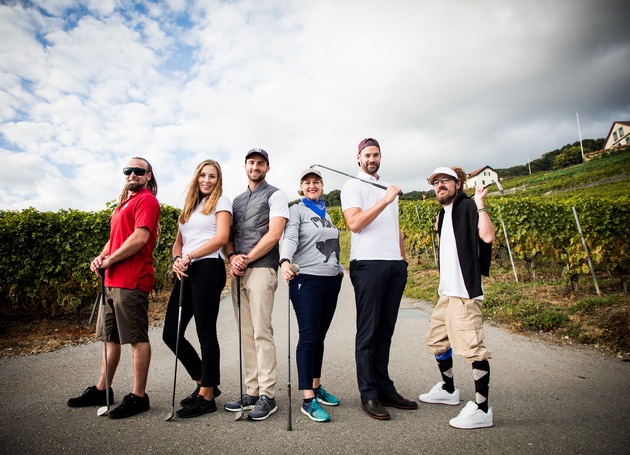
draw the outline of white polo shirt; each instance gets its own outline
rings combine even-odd
[[[350,260],[402,260],[400,249],[398,210],[398,198],[388,206],[376,218],[373,222],[360,232],[352,233],[351,244]],[[384,197],[384,190],[357,180],[353,179],[346,182],[342,188],[341,193],[342,210],[344,211],[350,208],[359,208],[363,211],[367,210]],[[357,175],[360,179],[374,181],[385,186],[389,185],[381,179],[377,179],[364,172],[360,171]]]

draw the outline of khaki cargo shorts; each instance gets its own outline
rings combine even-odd
[[[435,355],[442,354],[452,347],[455,353],[464,357],[470,362],[490,359],[491,354],[484,345],[484,336],[482,310],[482,301],[457,297],[442,296],[435,307],[431,318],[429,330],[426,339],[429,350]]]

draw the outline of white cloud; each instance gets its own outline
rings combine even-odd
[[[383,176],[408,191],[425,189],[424,178],[436,165],[460,165],[471,171],[481,166],[510,167],[577,140],[575,113],[579,111],[583,138],[604,137],[613,120],[630,119],[629,66],[630,39],[625,18],[630,10],[626,2],[610,0],[561,2],[427,1],[340,1],[326,0],[200,1],[169,0],[154,2],[60,1],[33,2],[48,13],[17,5],[0,7],[0,145],[8,169],[18,168],[25,159],[35,160],[48,173],[41,190],[25,189],[12,179],[4,180],[0,208],[21,208],[33,205],[42,210],[68,207],[98,209],[117,196],[123,181],[120,169],[131,155],[146,156],[157,171],[160,201],[179,206],[196,163],[209,156],[222,163],[226,194],[232,198],[246,187],[243,165],[245,151],[258,145],[271,154],[270,181],[293,199],[299,170],[316,162],[354,174],[356,144],[365,136],[374,136],[383,144]],[[325,174],[328,190],[341,187],[344,177]]]

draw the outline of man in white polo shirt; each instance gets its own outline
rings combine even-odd
[[[404,409],[417,409],[417,402],[405,399],[397,392],[388,372],[390,348],[400,303],[407,280],[407,266],[403,239],[398,220],[398,195],[401,189],[394,185],[388,185],[385,191],[360,180],[383,183],[378,174],[381,160],[380,145],[374,138],[365,138],[358,146],[357,161],[361,170],[358,174],[359,179],[353,179],[346,182],[341,191],[342,207],[347,224],[352,233],[350,260],[350,277],[354,288],[357,313],[357,331],[355,343],[355,351],[358,385],[361,396],[362,408],[370,417],[380,420],[386,420],[391,417],[384,405]]]

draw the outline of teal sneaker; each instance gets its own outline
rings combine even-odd
[[[310,402],[304,402],[301,408],[301,412],[312,420],[316,422],[325,422],[330,421],[330,417],[328,413],[323,409],[315,399]]]
[[[319,385],[321,386],[315,390],[316,396],[317,401],[322,404],[330,406],[336,406],[340,404],[340,400],[336,397],[325,390],[323,386]]]

